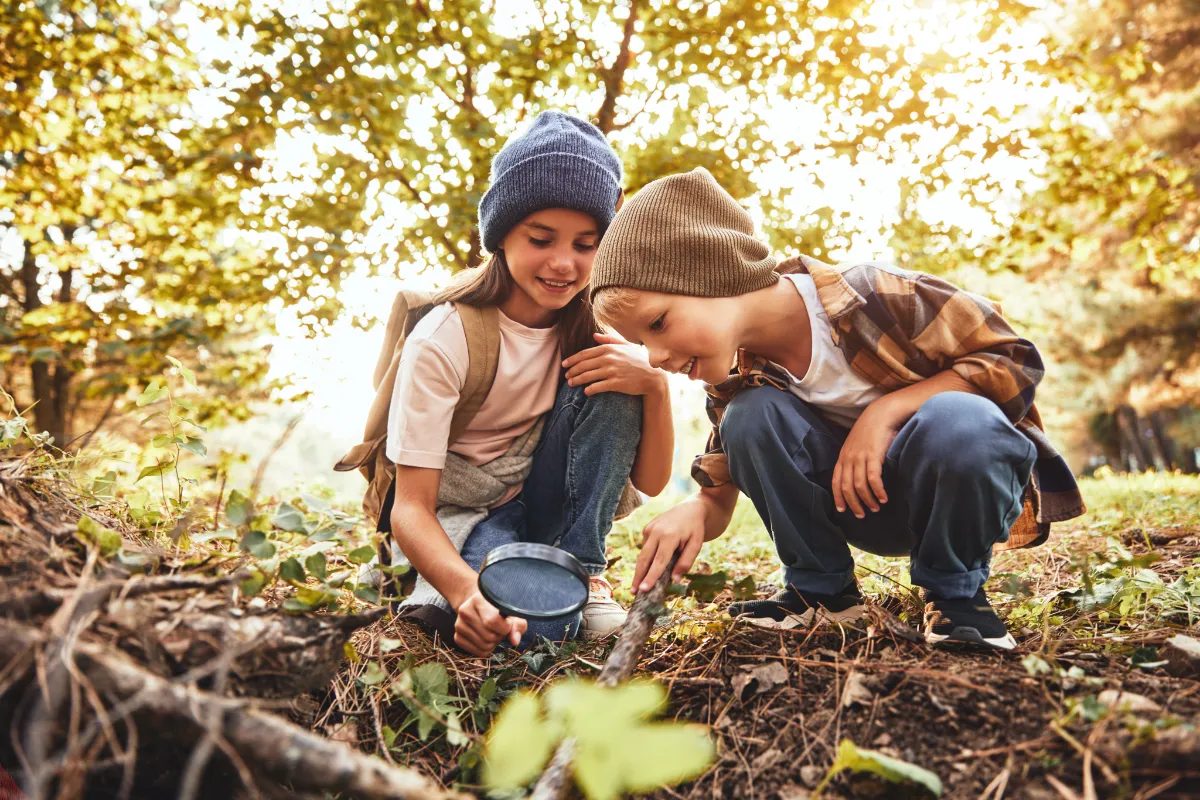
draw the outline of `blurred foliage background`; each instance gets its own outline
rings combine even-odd
[[[436,282],[481,260],[474,208],[486,187],[490,159],[507,137],[544,108],[561,108],[593,119],[624,158],[628,192],[662,175],[703,165],[752,210],[774,247],[830,260],[881,259],[941,274],[1000,301],[1011,320],[1039,343],[1052,369],[1038,399],[1076,468],[1113,451],[1114,411],[1127,403],[1142,414],[1195,404],[1200,391],[1200,202],[1197,198],[1200,128],[1200,2],[1115,0],[713,0],[461,0],[167,0],[11,0],[0,17],[0,384],[33,425],[70,450],[137,435],[135,398],[173,356],[196,372],[196,421],[227,428],[212,461],[271,450],[280,430],[295,430],[281,460],[294,475],[332,480],[329,465],[354,438],[370,399],[370,365],[397,280]],[[684,465],[703,430],[696,387],[678,387]],[[1175,436],[1197,442],[1195,416],[1171,416]]]

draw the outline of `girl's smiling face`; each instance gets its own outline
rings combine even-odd
[[[650,364],[665,371],[685,374],[691,379],[713,384],[722,382],[727,378],[738,348],[738,324],[740,307],[737,298],[712,298],[654,292],[634,289],[622,289],[630,300],[622,303],[604,320],[628,341],[644,345],[647,349]]]
[[[583,212],[562,208],[537,211],[516,225],[502,240],[501,249],[514,285],[512,293],[501,305],[501,309],[508,317],[530,327],[542,327],[554,323],[554,313],[562,309],[589,284],[596,250],[600,237],[597,224],[591,216]]]

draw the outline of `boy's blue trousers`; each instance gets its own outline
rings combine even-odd
[[[910,556],[910,582],[947,598],[971,598],[987,579],[992,546],[1007,539],[1009,529],[1021,512],[1024,492],[1035,458],[1035,446],[1013,426],[992,401],[959,391],[932,396],[901,429],[887,452],[882,475],[889,502],[859,520],[850,509],[837,513],[831,490],[831,476],[849,431],[826,421],[811,407],[792,394],[767,385],[740,391],[726,409],[719,427],[733,482],[751,499],[773,539],[785,569],[786,582],[802,591],[835,595],[854,581],[854,565],[848,545],[882,556]]]

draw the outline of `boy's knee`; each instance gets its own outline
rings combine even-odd
[[[916,446],[914,452],[926,458],[934,458],[946,469],[959,472],[994,469],[998,462],[1019,463],[1033,456],[1033,446],[1007,419],[997,405],[989,399],[968,393],[948,392],[933,396],[922,405],[913,418],[915,425],[909,445]]]
[[[719,426],[722,443],[727,454],[734,458],[737,454],[761,450],[779,438],[779,420],[792,401],[790,395],[772,386],[762,386],[743,390],[736,394],[725,410]]]

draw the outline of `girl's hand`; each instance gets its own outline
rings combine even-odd
[[[563,361],[568,384],[572,386],[587,384],[584,391],[588,396],[603,392],[618,392],[631,395],[646,395],[667,389],[666,374],[650,365],[645,351],[613,333],[595,333],[595,338],[599,345],[579,352]]]
[[[476,590],[459,605],[455,625],[455,644],[475,656],[488,657],[506,637],[514,647],[519,645],[520,640],[527,628],[526,620],[516,617],[506,618]]]
[[[899,429],[885,414],[869,405],[853,426],[842,448],[832,476],[832,488],[835,506],[838,512],[843,512],[847,505],[859,520],[865,517],[864,507],[873,512],[879,511],[881,505],[888,501],[882,478],[882,466],[888,450]]]

